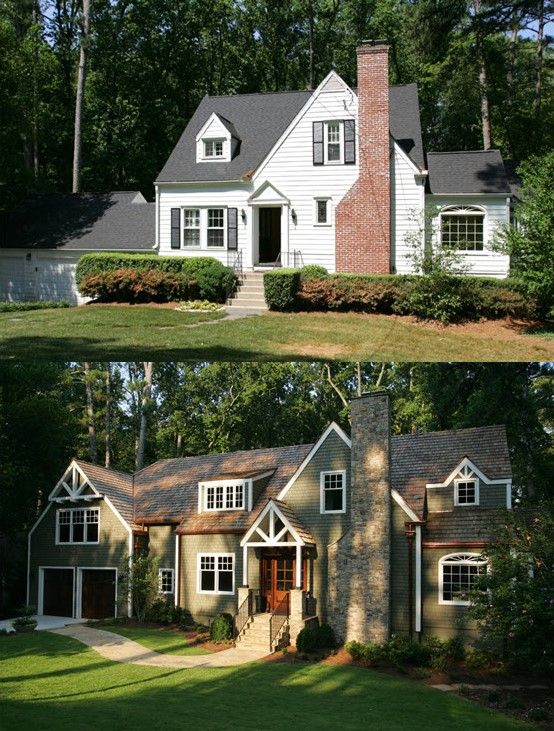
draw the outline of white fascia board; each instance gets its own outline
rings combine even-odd
[[[26,604],[29,605],[30,595],[30,571],[31,549],[31,535],[39,525],[50,509],[53,503],[49,501],[47,505],[29,531],[27,540],[28,544],[27,549],[27,581]]]
[[[335,432],[345,443],[351,449],[351,440],[336,422],[332,422],[323,433],[316,444],[312,448],[293,476],[281,491],[277,497],[278,500],[283,500],[289,490],[312,459],[331,432]]]
[[[107,496],[104,496],[104,500],[118,519],[122,524],[127,531],[130,536],[132,536],[132,530],[130,526],[126,520],[122,516]]]
[[[465,467],[469,467],[480,480],[489,485],[505,484],[507,480],[511,480],[511,478],[495,479],[489,479],[470,459],[466,457],[459,464],[442,483],[426,484],[426,488],[438,488],[445,487],[451,483],[457,476],[460,471]]]
[[[56,493],[63,485],[66,480],[66,477],[73,472],[75,468],[89,485],[93,492],[98,498],[102,497],[99,491],[95,487],[90,479],[83,470],[76,462],[77,461],[73,459],[61,478],[56,485],[48,497],[48,500],[52,500],[56,497]]]
[[[230,132],[226,128],[220,117],[216,112],[212,112],[209,117],[196,136],[196,142],[198,142],[203,136],[213,121],[215,121],[224,126],[227,134],[230,139]]]
[[[295,543],[290,545],[306,545],[304,541],[278,507],[273,500],[270,500],[266,506],[240,542],[240,546],[243,547],[246,545],[262,545],[266,546],[273,545],[277,546],[282,545],[289,545],[285,543],[272,541],[270,536],[268,542],[258,543],[248,543],[248,540],[271,510],[276,514],[283,523],[287,531],[291,533],[295,540]]]
[[[259,201],[260,206],[270,203],[290,205],[290,200],[285,196],[274,186],[267,180],[260,184],[247,200],[248,204],[256,204],[261,194],[265,192],[268,188],[271,188],[275,195],[272,199]]]
[[[288,137],[299,121],[302,118],[315,102],[323,88],[331,78],[336,77],[344,86],[345,90],[351,93],[354,98],[356,96],[353,91],[339,75],[335,71],[331,71],[314,91],[311,96],[293,119],[262,162],[255,171],[253,177],[259,176],[264,169]]]
[[[416,522],[420,522],[422,520],[416,514],[408,505],[399,493],[395,490],[391,488],[391,493],[392,497],[397,504],[403,509],[406,514],[412,521]]]
[[[419,167],[409,156],[396,141],[393,137],[393,147],[396,154],[397,151],[400,156],[412,169],[415,175],[423,176],[424,177],[428,175],[428,171],[424,169],[420,169]]]

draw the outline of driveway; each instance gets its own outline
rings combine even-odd
[[[80,619],[76,619],[69,617],[65,617],[45,615],[33,615],[33,617],[38,623],[36,629],[39,630],[48,630],[62,628],[70,624],[81,624],[87,620]],[[0,621],[0,629],[4,629],[9,630],[13,629],[13,625],[12,625],[15,618]]]

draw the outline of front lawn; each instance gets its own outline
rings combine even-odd
[[[167,628],[149,628],[133,626],[118,622],[113,624],[105,623],[100,624],[98,629],[114,632],[134,641],[153,651],[166,654],[181,655],[200,655],[209,654],[209,650],[195,645],[195,638],[186,637],[184,632]]]
[[[185,728],[230,729],[351,729],[372,728],[385,730],[430,729],[506,731],[531,727],[452,695],[424,687],[416,683],[359,668],[320,664],[288,664],[254,663],[234,668],[195,668],[180,670],[129,665],[110,662],[75,640],[51,633],[35,632],[27,635],[0,637],[0,727],[6,731],[53,729],[72,731],[83,729],[181,729]]]
[[[71,360],[128,360],[148,358],[155,360],[208,359],[241,360],[310,359],[444,361],[548,361],[554,359],[554,340],[545,337],[526,335],[524,326],[498,321],[447,326],[417,322],[412,319],[392,316],[339,313],[269,313],[259,316],[213,322],[223,317],[220,313],[185,313],[162,307],[130,306],[87,306],[76,308],[0,314],[0,357],[36,357]]]

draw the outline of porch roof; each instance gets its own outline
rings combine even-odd
[[[241,543],[243,545],[259,544],[261,536],[255,536],[255,529],[261,522],[264,517],[271,512],[282,519],[284,525],[289,531],[296,534],[300,540],[300,543],[306,545],[315,545],[315,541],[309,530],[305,528],[290,506],[286,502],[274,498],[267,501],[257,513],[253,519]],[[273,542],[270,540],[267,545],[279,546],[279,541]],[[250,540],[251,533],[256,540]],[[268,535],[270,539],[274,536]]]

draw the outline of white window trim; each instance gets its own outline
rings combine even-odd
[[[323,123],[324,135],[324,165],[344,165],[344,125],[342,120],[328,120]],[[338,124],[339,128],[339,160],[330,161],[328,158],[328,124]]]
[[[460,599],[446,600],[443,597],[443,567],[445,563],[450,563],[452,558],[464,556],[466,560],[461,559],[453,563],[457,565],[484,565],[488,567],[488,562],[482,558],[481,554],[473,553],[458,552],[443,556],[439,559],[438,566],[438,601],[439,605],[447,605],[470,606],[471,602],[468,600],[458,600]]]
[[[439,222],[438,233],[440,246],[442,247],[442,222],[443,216],[482,216],[483,220],[483,248],[480,250],[475,250],[455,249],[461,256],[488,256],[490,253],[487,246],[488,238],[488,229],[487,210],[479,205],[468,204],[467,206],[461,205],[447,205],[442,207],[439,212]]]
[[[89,545],[98,545],[100,542],[100,507],[84,507],[82,508],[61,508],[56,511],[56,524],[55,545],[65,546],[74,545],[78,546]],[[82,510],[86,512],[86,510],[96,510],[98,514],[98,520],[96,524],[98,525],[98,539],[95,541],[78,541],[76,542],[72,540],[65,542],[59,541],[59,530],[60,526],[59,519],[60,512],[68,512],[72,513],[78,510]],[[73,538],[73,523],[71,517],[70,528],[70,537]]]
[[[321,227],[332,227],[332,198],[329,196],[319,196],[314,198],[314,226]],[[327,221],[323,223],[318,222],[318,203],[324,201],[327,205],[326,209],[327,211]]]
[[[235,594],[235,576],[236,562],[234,553],[216,553],[205,552],[197,554],[197,594],[226,595],[230,596]],[[201,557],[213,557],[215,560],[215,566],[214,570],[215,574],[215,584],[216,588],[213,590],[201,590]],[[232,591],[219,591],[219,581],[218,558],[228,558],[232,558]]]
[[[479,506],[480,497],[479,486],[480,480],[476,477],[461,477],[454,480],[454,506],[465,507]],[[472,503],[459,503],[459,493],[458,489],[460,483],[470,483],[470,482],[474,483],[475,487],[475,501]]]
[[[342,514],[346,513],[346,470],[329,470],[329,471],[320,471],[320,514]],[[342,476],[342,498],[343,506],[341,510],[325,510],[325,476],[330,475],[340,475]]]
[[[159,568],[158,574],[159,580],[159,593],[166,595],[175,594],[175,570],[172,568]],[[171,575],[171,590],[162,590],[162,577],[164,573]]]
[[[181,208],[181,222],[182,222],[180,230],[180,249],[187,251],[192,250],[192,251],[201,249],[202,239],[202,219],[201,208],[198,206],[185,206]],[[184,230],[199,230],[199,246],[184,246]],[[193,211],[199,210],[199,227],[185,227],[185,211]]]
[[[180,207],[180,218],[179,251],[201,251],[220,252],[227,251],[228,239],[227,240],[228,218],[228,206],[216,204],[200,206],[188,204]],[[200,216],[200,229],[199,246],[184,246],[184,210],[199,210]],[[208,209],[223,209],[223,246],[208,246],[207,240],[208,238]]]
[[[242,480],[238,479],[234,480],[227,480],[211,481],[199,483],[199,491],[198,512],[217,512],[250,511],[252,508],[252,495],[253,479]],[[243,507],[238,507],[228,508],[224,507],[220,508],[207,508],[207,488],[234,486],[239,484],[243,484]],[[224,492],[224,502],[225,500],[225,490]]]
[[[202,147],[202,156],[201,160],[204,162],[217,162],[228,161],[225,148],[225,144],[229,141],[224,137],[206,137],[201,139]],[[222,155],[214,155],[210,156],[206,155],[206,143],[215,143],[220,141],[222,144]]]

